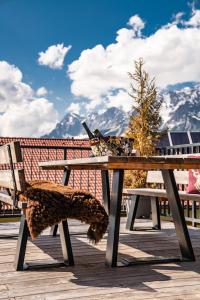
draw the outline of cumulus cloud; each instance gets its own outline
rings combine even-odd
[[[186,25],[188,25],[194,27],[199,27],[200,25],[200,10],[197,10],[193,9],[192,13],[192,17],[187,21],[183,23]]]
[[[0,61],[0,136],[21,136],[38,137],[47,133],[51,131],[54,127],[58,119],[58,115],[53,106],[47,99],[43,97],[35,96],[36,92],[28,85],[23,82],[23,78],[22,73],[16,66],[12,65],[5,61]]]
[[[185,12],[178,12],[177,14],[173,16],[173,23],[172,24],[183,24],[184,23],[182,17],[183,19],[184,13]],[[170,27],[172,25],[170,24],[169,24]]]
[[[190,81],[200,81],[200,62],[199,58],[200,48],[200,35],[199,20],[200,10],[193,10],[190,20],[182,20],[183,14],[180,13],[175,16],[175,20],[171,23],[163,26],[149,36],[142,36],[142,30],[145,25],[141,18],[137,15],[131,17],[128,23],[129,27],[122,28],[117,31],[116,40],[105,48],[100,44],[93,47],[93,48],[82,51],[79,58],[71,63],[68,67],[68,75],[72,81],[71,87],[71,91],[75,96],[82,97],[89,99],[87,106],[89,110],[100,108],[101,106],[108,107],[112,105],[117,107],[121,106],[127,110],[130,105],[127,94],[130,82],[127,72],[132,72],[134,67],[134,60],[138,60],[139,57],[143,57],[146,63],[145,68],[152,77],[156,77],[157,86],[164,87],[169,84],[175,84],[179,82]]]
[[[48,49],[44,52],[40,52],[39,55],[38,62],[40,65],[44,65],[49,67],[53,69],[61,69],[63,66],[65,57],[68,52],[71,48],[71,45],[65,47],[63,43],[61,44],[53,45],[48,47]]]
[[[81,109],[81,104],[79,103],[71,103],[67,109],[68,112],[79,114]]]
[[[122,109],[127,112],[130,111],[133,104],[133,100],[127,92],[126,90],[121,89],[114,93],[107,96],[108,100],[108,102],[107,106],[110,107],[118,107]]]
[[[137,35],[138,34],[140,37],[142,29],[145,27],[145,23],[143,21],[138,15],[133,15],[135,16],[132,16],[129,20],[127,24],[131,26]]]
[[[41,87],[36,91],[36,95],[40,97],[47,95],[48,92],[46,88],[42,86],[43,87]]]

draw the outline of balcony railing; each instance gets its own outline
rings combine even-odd
[[[181,154],[187,154],[200,153],[200,143],[195,143],[193,144],[184,144],[172,146],[169,146],[165,148],[158,148],[157,150],[160,155],[164,155],[166,154],[170,155]]]

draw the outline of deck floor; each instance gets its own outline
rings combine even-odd
[[[196,257],[196,262],[191,262],[135,266],[124,268],[114,268],[110,269],[104,266],[105,256],[106,236],[97,247],[89,244],[85,234],[87,226],[71,220],[70,225],[70,230],[73,234],[72,239],[73,250],[76,264],[74,267],[50,268],[18,272],[14,271],[12,264],[17,240],[15,237],[10,238],[2,237],[3,234],[16,234],[19,223],[0,223],[0,299],[33,300],[49,299],[53,300],[64,299],[98,300],[103,299],[164,299],[175,299],[179,300],[184,299],[200,299],[200,229],[190,228],[190,233]],[[121,229],[119,252],[119,257],[144,257],[157,255],[168,256],[179,255],[179,251],[178,244],[175,233],[173,223],[165,222],[162,223],[163,228],[161,231],[143,230],[131,232],[124,230],[125,219],[123,219]],[[34,241],[29,241],[27,250],[26,261],[34,261],[56,259],[62,258],[59,237],[53,238],[47,235],[44,235]],[[139,220],[136,225],[142,227],[150,225],[149,221]]]

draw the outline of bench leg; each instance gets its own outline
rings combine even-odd
[[[160,230],[161,228],[160,215],[159,202],[157,197],[151,197],[151,207],[152,215],[153,229],[155,229]]]
[[[24,269],[24,261],[26,249],[29,232],[26,219],[24,215],[22,215],[20,225],[19,234],[17,244],[16,254],[15,257],[14,266],[17,272]]]
[[[73,266],[74,265],[74,261],[72,249],[70,237],[67,220],[63,221],[60,222],[58,226],[59,226],[60,237],[62,250],[63,254],[64,263],[68,265]]]
[[[129,208],[129,211],[127,219],[126,228],[127,229],[131,231],[133,231],[134,224],[136,216],[140,196],[138,195],[134,195]]]
[[[54,224],[56,225],[51,226],[50,235],[52,235],[54,237],[58,236],[57,235],[58,228],[58,224]]]

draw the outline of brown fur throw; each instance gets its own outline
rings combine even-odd
[[[106,231],[108,223],[108,216],[102,204],[91,194],[87,192],[72,189],[71,187],[45,181],[38,180],[36,181],[27,182],[27,188],[25,192],[19,194],[19,201],[27,201],[28,205],[26,211],[26,217],[30,233],[33,239],[37,237],[41,232],[49,226],[59,223],[59,222],[68,218],[73,218],[90,225],[87,234],[88,238],[94,243],[98,243],[101,239]]]

